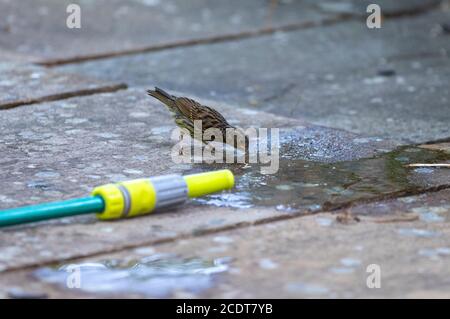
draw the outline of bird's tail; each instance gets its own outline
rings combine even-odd
[[[149,95],[157,99],[168,106],[171,110],[172,106],[173,108],[175,97],[171,95],[165,91],[157,87],[156,86],[154,90],[149,90],[147,91],[148,95]]]

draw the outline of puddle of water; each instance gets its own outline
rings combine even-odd
[[[131,262],[126,262],[119,260],[109,260],[96,263],[88,263],[64,265],[54,268],[40,268],[32,274],[38,279],[64,288],[77,287],[84,292],[106,294],[137,294],[149,297],[162,298],[171,296],[176,292],[186,292],[194,294],[198,294],[212,287],[217,275],[228,270],[230,260],[226,258],[221,258],[210,261],[196,258],[187,259],[170,255],[156,254]]]
[[[450,154],[440,151],[413,147],[402,147],[390,152],[384,153],[374,157],[331,163],[318,162],[319,160],[330,161],[329,154],[335,152],[330,150],[320,151],[320,147],[336,147],[334,146],[313,146],[296,137],[287,136],[281,139],[279,169],[277,173],[269,175],[260,174],[260,168],[256,163],[247,168],[240,165],[212,164],[221,168],[230,168],[236,176],[236,186],[232,191],[196,199],[195,203],[227,207],[244,208],[259,206],[275,207],[282,211],[293,212],[330,207],[355,200],[372,198],[381,195],[401,191],[410,191],[417,190],[427,184],[423,179],[423,174],[405,166],[410,163],[424,163],[445,162],[450,160]],[[199,164],[192,171],[210,170],[211,166],[206,167]],[[319,156],[321,152],[328,154],[323,159]],[[439,174],[438,168],[435,173]]]

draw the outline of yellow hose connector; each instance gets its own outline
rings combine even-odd
[[[157,198],[156,195],[156,191],[153,184],[147,179],[138,179],[124,182],[118,184],[126,188],[128,192],[131,199],[130,202],[130,209],[126,217],[130,217],[145,214],[154,210],[156,203]]]
[[[105,210],[101,213],[97,214],[98,219],[116,219],[121,217],[124,210],[124,201],[123,196],[121,192],[117,187],[117,185],[113,184],[107,184],[95,188],[92,193],[92,196],[99,196],[103,199],[105,206]]]
[[[184,176],[174,175],[169,175],[135,180],[100,186],[94,189],[92,193],[93,196],[99,196],[103,199],[105,208],[103,212],[97,214],[98,218],[104,220],[123,218],[136,216],[150,213],[156,209],[180,204],[185,202],[188,198],[193,198],[233,188],[234,184],[234,177],[232,172],[228,169]]]

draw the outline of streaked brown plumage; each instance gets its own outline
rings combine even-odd
[[[210,107],[201,104],[187,97],[179,97],[172,95],[157,87],[154,88],[156,89],[147,91],[149,95],[157,99],[167,106],[167,107],[172,114],[175,120],[175,122],[180,128],[184,128],[188,130],[192,138],[194,138],[194,121],[201,120],[202,122],[202,137],[205,130],[212,128],[218,128],[222,133],[222,140],[226,143],[226,129],[229,128],[236,129],[238,134],[244,136],[246,145],[243,146],[244,151],[248,146],[248,138],[243,133],[243,132],[230,125],[224,117],[217,111]],[[235,147],[234,142],[231,146]]]

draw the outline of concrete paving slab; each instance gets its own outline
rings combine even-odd
[[[126,88],[125,84],[116,83],[88,78],[84,76],[73,74],[66,74],[49,70],[42,67],[26,64],[10,62],[0,63],[0,111],[14,107],[42,102],[62,99],[79,95],[79,96],[105,92],[112,92]]]
[[[363,134],[391,138],[406,144],[446,138],[450,136],[447,124],[449,120],[447,87],[449,72],[447,52],[450,48],[447,35],[439,31],[439,25],[449,20],[450,12],[443,9],[418,16],[392,19],[386,19],[381,30],[369,30],[363,22],[348,22],[331,26],[277,34],[237,42],[206,45],[64,66],[62,70],[92,75],[111,80],[124,80],[131,85],[142,86],[153,84],[205,97],[272,112],[289,117],[303,118],[314,123],[340,128]]]
[[[2,12],[6,13],[7,32],[0,39],[0,45],[10,50],[39,56],[41,61],[68,59],[81,56],[102,54],[154,47],[164,44],[181,44],[194,39],[236,34],[246,31],[288,25],[306,25],[338,16],[334,13],[320,12],[311,5],[300,2],[284,2],[272,8],[269,1],[263,2],[257,0],[245,1],[213,1],[197,0],[188,2],[180,0],[158,1],[131,0],[123,1],[79,1],[81,12],[81,29],[69,29],[66,25],[67,16],[66,9],[70,1],[41,0],[37,1],[16,1],[2,0],[0,4]]]
[[[81,29],[68,29],[65,24],[68,15],[66,9],[70,1],[41,0],[37,1],[18,1],[2,0],[0,6],[7,15],[0,25],[0,43],[9,50],[39,57],[32,60],[48,64],[61,63],[118,54],[127,54],[142,50],[158,50],[167,47],[193,45],[201,43],[224,41],[255,36],[280,30],[292,30],[317,25],[337,22],[344,18],[366,16],[366,9],[370,1],[343,0],[337,3],[326,1],[308,1],[304,2],[290,1],[269,1],[262,3],[256,0],[243,2],[235,1],[224,3],[220,1],[213,2],[201,0],[187,3],[179,0],[161,1],[130,0],[126,1],[86,1],[78,2],[83,13]],[[385,16],[412,14],[429,10],[439,4],[440,0],[387,1],[378,1]]]
[[[186,272],[183,281],[189,277],[189,266],[198,261],[221,268],[217,273],[205,273],[195,278],[197,282],[207,280],[208,285],[196,291],[191,291],[197,284],[191,281],[184,285],[168,285],[165,297],[192,298],[200,297],[217,298],[425,298],[448,298],[450,289],[449,274],[450,250],[448,246],[450,206],[448,201],[449,189],[434,193],[388,200],[372,204],[355,206],[348,210],[320,214],[204,235],[199,237],[187,238],[164,244],[147,246],[70,261],[71,264],[86,265],[104,265],[98,273],[103,280],[101,287],[107,288],[98,292],[99,286],[90,286],[93,290],[88,293],[80,289],[66,289],[66,279],[71,273],[62,270],[60,277],[50,277],[56,270],[38,271],[33,268],[0,274],[0,291],[4,297],[14,297],[17,293],[53,297],[103,297],[112,295],[122,297],[154,297],[158,290],[148,276],[156,280],[174,265],[178,267],[178,274]],[[147,276],[138,283],[129,277],[116,286],[117,278],[112,271],[120,266],[124,276],[136,262]],[[81,285],[87,288],[93,278],[84,272],[88,268],[81,268]],[[374,269],[379,269],[380,279],[378,289],[375,280],[370,280]],[[359,221],[343,222],[342,215],[359,216]],[[159,272],[150,274],[153,267],[159,267]],[[138,286],[143,289],[137,293],[134,286]],[[55,280],[52,285],[44,280]],[[36,274],[42,275],[38,281]]]
[[[450,134],[448,112],[449,92],[445,87],[448,80],[447,57],[439,60],[431,60],[420,62],[398,62],[395,68],[400,75],[386,79],[378,76],[361,78],[358,85],[354,80],[341,82],[337,91],[330,90],[327,98],[322,98],[317,105],[318,114],[313,114],[314,120],[307,115],[306,118],[321,125],[344,128],[353,132],[358,132],[381,137],[389,137],[404,144],[418,143],[449,138]],[[323,96],[323,91],[330,87],[325,85],[304,94],[304,99],[312,102]],[[418,71],[410,72],[404,69],[418,67]],[[301,111],[292,111],[300,115]]]

